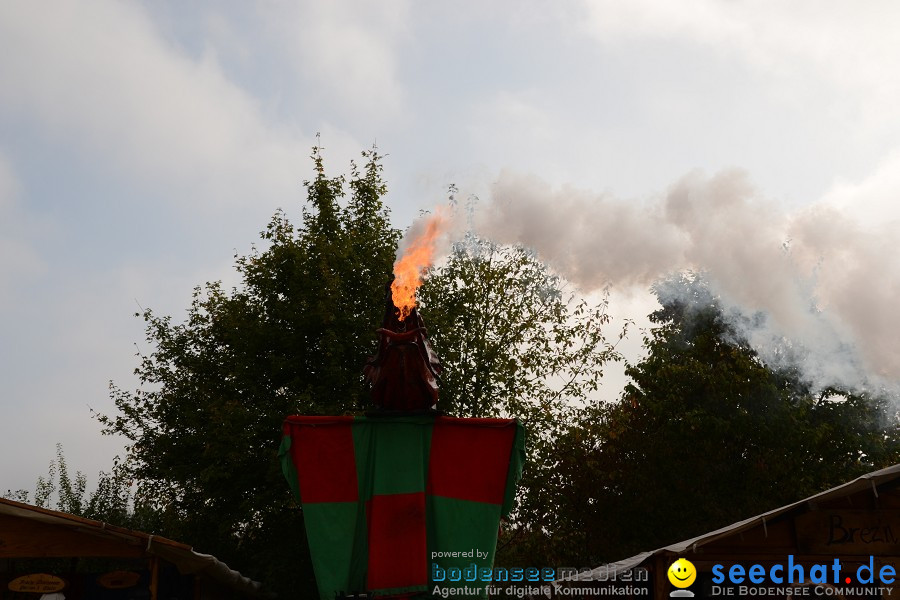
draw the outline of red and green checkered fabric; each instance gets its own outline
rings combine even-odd
[[[523,427],[515,420],[493,419],[466,419],[424,415],[380,417],[287,417],[280,453],[284,473],[302,507],[313,564],[322,600],[334,600],[336,593],[370,592],[377,596],[397,596],[429,591],[432,563],[443,569],[469,567],[474,562],[478,568],[492,568],[500,517],[510,512],[525,456]]]

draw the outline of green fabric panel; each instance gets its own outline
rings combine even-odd
[[[369,528],[367,506],[373,495],[388,495],[426,492],[434,415],[417,415],[380,418],[358,417],[351,425],[359,495],[358,502],[317,502],[303,504],[304,518],[321,600],[333,600],[337,592],[353,593],[366,590],[369,561]],[[478,570],[493,567],[500,516],[511,511],[525,456],[525,430],[517,422],[506,478],[503,505],[484,503],[439,496],[425,496],[426,517],[422,525],[428,551],[428,595],[437,586],[444,588],[486,588],[487,583],[480,582]],[[298,466],[291,459],[291,438],[284,436],[279,451],[282,469],[295,496],[299,499]],[[434,563],[446,573],[443,581],[432,581]],[[462,576],[459,581],[449,581],[448,569],[458,569]],[[433,557],[432,552],[456,552],[470,555]],[[412,587],[390,590],[395,592],[420,590]],[[467,571],[474,574],[474,580],[466,581]],[[387,590],[369,590],[383,593]]]
[[[340,503],[312,503],[303,505],[304,519],[310,548],[316,549],[311,555],[321,600],[333,600],[338,592],[347,593],[366,590],[367,548],[368,542],[363,504],[356,502],[344,502]]]
[[[403,494],[425,491],[429,458],[433,416],[415,416],[368,419],[361,418],[354,424],[353,431],[360,500],[367,501],[374,495]]]
[[[477,569],[492,568],[495,554],[501,507],[496,505],[436,496],[430,496],[426,501],[430,516],[428,520],[428,549],[430,590],[437,586],[443,588],[484,587],[482,597],[486,597],[486,582],[478,583],[479,572],[474,573],[476,581],[465,581],[465,569],[471,570],[473,562]],[[453,568],[458,568],[464,574],[460,581],[449,581],[449,570]],[[433,568],[435,564],[446,573],[443,581],[433,581],[434,573]],[[438,556],[434,553],[453,553],[451,552],[467,553],[471,555],[459,556]],[[478,556],[479,550],[482,556]]]
[[[283,473],[294,495],[295,499],[299,502],[301,501],[297,471],[290,454],[291,440],[291,435],[284,435],[279,448],[278,455]]]
[[[523,468],[526,458],[526,431],[523,425],[517,421],[516,424],[516,432],[511,451],[509,469],[507,475],[505,494],[501,514],[503,516],[508,516],[512,510],[515,500],[518,482],[521,480]]]

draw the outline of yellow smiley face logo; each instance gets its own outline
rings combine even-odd
[[[680,558],[673,563],[669,568],[667,573],[670,583],[677,588],[686,588],[693,584],[696,578],[697,573],[696,569],[692,563],[684,558]]]

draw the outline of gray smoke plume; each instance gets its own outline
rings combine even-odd
[[[835,386],[862,392],[897,391],[900,380],[900,353],[895,332],[900,330],[900,313],[893,304],[900,295],[900,255],[895,248],[900,232],[896,223],[888,223],[875,230],[865,230],[849,215],[822,205],[790,213],[761,197],[741,170],[729,170],[709,177],[699,173],[688,174],[656,200],[633,201],[567,188],[555,189],[535,177],[503,174],[495,185],[490,200],[475,213],[475,227],[479,234],[499,242],[531,246],[540,257],[586,291],[608,286],[620,289],[635,286],[645,288],[668,274],[688,269],[702,272],[731,314],[755,315],[754,319],[736,319],[734,323],[771,367],[798,367],[807,381],[817,388]]]

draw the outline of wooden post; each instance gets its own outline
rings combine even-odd
[[[159,561],[159,557],[153,556],[151,560],[150,599],[151,600],[158,600],[158,593]]]
[[[672,560],[671,556],[663,555],[656,555],[653,560],[652,575],[654,579],[654,587],[653,598],[660,600],[667,598],[671,587],[668,581],[667,575],[667,571],[669,564]]]

